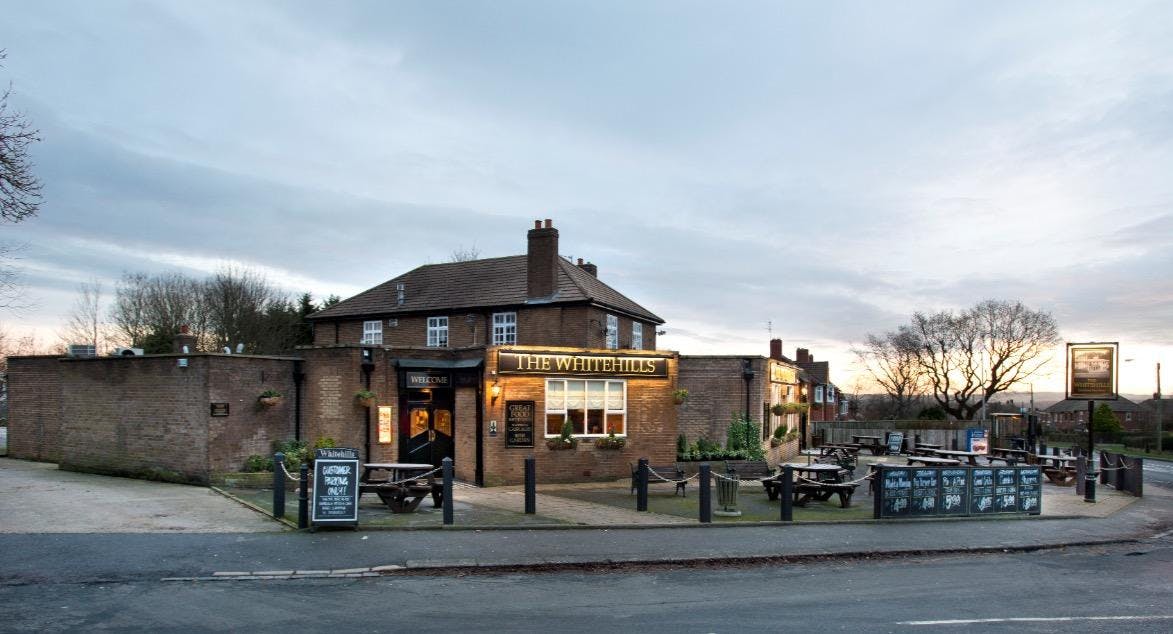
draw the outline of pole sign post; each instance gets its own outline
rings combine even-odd
[[[358,450],[350,448],[324,448],[315,450],[313,495],[311,508],[312,514],[312,525],[317,526],[330,525],[357,526],[359,489],[358,484]]]
[[[1073,400],[1086,400],[1088,404],[1087,429],[1088,433],[1088,466],[1084,485],[1085,501],[1095,503],[1096,459],[1094,449],[1094,413],[1096,400],[1118,400],[1117,387],[1118,342],[1096,342],[1094,343],[1067,343],[1066,377],[1067,398]]]

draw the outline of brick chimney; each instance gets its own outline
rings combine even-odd
[[[578,258],[577,262],[577,266],[590,274],[595,277],[597,277],[597,266],[592,263],[588,262],[584,262],[582,258]]]
[[[541,220],[535,220],[535,227],[528,231],[527,268],[527,300],[551,298],[557,290],[558,254],[558,231],[553,227],[551,219],[545,219],[544,227]]]
[[[783,360],[783,343],[781,339],[776,338],[770,340],[770,359]]]
[[[801,363],[810,363],[814,361],[813,356],[809,353],[809,349],[803,348],[798,348],[796,351],[796,362]]]
[[[184,345],[188,347],[188,353],[195,353],[196,336],[191,333],[188,325],[180,325],[180,332],[173,336],[172,352],[182,354]]]

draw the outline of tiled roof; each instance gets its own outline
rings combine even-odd
[[[422,266],[309,316],[313,320],[376,315],[391,315],[459,309],[519,306],[527,303],[527,257],[523,255]],[[662,319],[565,259],[558,258],[559,266],[556,295],[547,304],[591,302],[655,323],[665,323]],[[400,282],[405,285],[405,303],[397,304],[397,286]]]
[[[1083,400],[1066,399],[1056,403],[1043,411],[1050,413],[1073,412],[1087,411],[1088,407],[1087,401]],[[1100,403],[1107,403],[1112,411],[1131,412],[1139,410],[1137,404],[1121,396],[1118,400],[1112,401],[1097,401],[1097,409]]]
[[[813,382],[826,384],[830,383],[829,378],[829,362],[825,361],[817,361],[815,362],[796,362],[795,365],[807,372],[813,380]]]

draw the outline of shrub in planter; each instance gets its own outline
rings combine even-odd
[[[567,420],[562,425],[559,437],[548,439],[546,443],[549,450],[574,450],[577,446],[578,440],[572,437],[573,427],[571,421]]]
[[[272,458],[267,457],[255,454],[249,456],[246,460],[243,468],[243,472],[250,473],[272,471],[274,467]]]
[[[673,396],[674,403],[678,405],[683,404],[689,396],[689,390],[682,388],[674,391]]]

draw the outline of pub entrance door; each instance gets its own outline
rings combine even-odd
[[[400,445],[400,461],[411,463],[424,463],[439,467],[445,457],[454,458],[453,390],[441,388],[409,389],[401,402],[400,437],[405,440]]]

